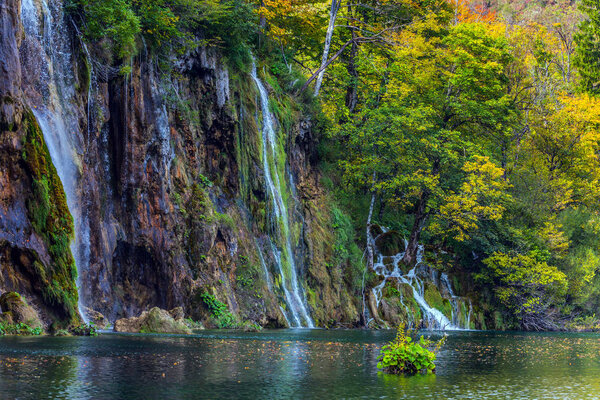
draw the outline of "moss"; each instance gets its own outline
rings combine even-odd
[[[501,312],[498,311],[494,311],[493,315],[494,321],[494,329],[499,330],[505,330],[506,328],[504,321],[504,319]]]
[[[74,230],[73,219],[68,209],[65,193],[57,172],[52,162],[40,128],[32,112],[28,110],[24,115],[23,121],[26,132],[24,147],[22,156],[32,181],[32,195],[27,201],[28,215],[34,231],[41,237],[46,245],[50,259],[50,266],[45,267],[39,262],[33,263],[43,288],[42,292],[44,300],[48,305],[60,309],[62,315],[70,324],[79,320],[77,309],[78,296],[76,287],[77,269],[69,245],[74,236]]]
[[[180,211],[186,220],[185,230],[182,235],[188,239],[186,248],[188,261],[192,267],[193,273],[197,275],[201,262],[202,264],[205,258],[203,244],[203,227],[212,215],[212,209],[209,197],[206,191],[201,184],[197,183],[185,189],[188,198],[185,207],[180,207]]]
[[[442,298],[441,294],[436,286],[428,283],[425,288],[424,297],[427,303],[432,307],[442,312],[447,318],[451,319],[452,315],[452,306],[449,300]]]
[[[215,221],[224,226],[230,229],[235,229],[235,223],[232,217],[228,214],[216,212],[215,211],[214,216]]]

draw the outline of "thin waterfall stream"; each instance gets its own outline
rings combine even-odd
[[[281,287],[283,291],[286,304],[289,309],[287,313],[282,309],[284,315],[292,327],[303,327],[314,328],[314,324],[306,306],[304,294],[298,280],[296,264],[293,251],[288,210],[286,203],[282,195],[283,188],[278,168],[285,165],[285,159],[281,160],[277,147],[277,138],[275,125],[269,107],[269,100],[267,90],[257,75],[256,66],[253,60],[251,75],[258,89],[262,119],[262,157],[266,190],[271,202],[272,210],[271,221],[273,225],[273,236],[271,242],[272,253],[277,265],[281,279]]]
[[[75,238],[71,243],[71,249],[78,272],[79,312],[86,323],[87,319],[82,300],[80,273],[89,263],[89,227],[82,205],[82,200],[79,188],[79,181],[81,173],[81,161],[78,154],[79,127],[74,98],[75,79],[73,75],[73,62],[69,44],[64,33],[66,29],[62,2],[57,0],[49,4],[44,0],[34,3],[34,0],[24,0],[21,6],[21,17],[25,33],[25,41],[27,62],[34,64],[41,71],[38,81],[32,81],[33,93],[38,92],[41,96],[28,95],[28,103],[34,114],[42,132],[53,163],[64,189],[69,210],[74,220]]]

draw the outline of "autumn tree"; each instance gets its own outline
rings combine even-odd
[[[381,57],[375,61],[371,58],[361,60],[361,67],[374,77],[361,90],[370,95],[363,108],[353,116],[337,133],[348,145],[348,156],[342,163],[347,181],[356,187],[361,187],[385,198],[386,202],[411,215],[412,221],[404,262],[414,264],[421,233],[430,220],[435,220],[435,227],[448,223],[458,239],[466,236],[479,218],[498,218],[503,209],[495,204],[500,199],[502,172],[489,158],[481,157],[488,130],[502,124],[511,113],[510,102],[506,97],[503,85],[506,81],[505,68],[510,60],[506,41],[502,36],[489,34],[482,24],[461,24],[440,29],[432,18],[416,23],[402,34],[390,60]]]

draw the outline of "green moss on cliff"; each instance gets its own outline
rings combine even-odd
[[[452,319],[452,306],[449,300],[442,297],[438,289],[435,285],[431,284],[426,284],[424,295],[426,302],[432,307],[442,312],[448,319]]]
[[[47,248],[50,259],[50,266],[45,266],[38,262],[34,264],[42,289],[43,298],[46,303],[59,311],[62,317],[71,323],[79,319],[77,309],[78,295],[76,285],[77,272],[75,264],[69,245],[74,236],[73,218],[69,212],[62,184],[53,165],[40,128],[32,112],[28,110],[24,116],[23,124],[26,134],[22,158],[32,179],[32,195],[27,201],[27,210],[33,229],[43,240]]]

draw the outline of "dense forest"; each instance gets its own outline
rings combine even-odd
[[[0,215],[0,292],[21,292],[40,314],[44,329],[71,327],[88,320],[105,325],[156,308],[180,307],[188,322],[219,327],[350,326],[389,327],[404,323],[417,326],[539,330],[592,329],[600,326],[600,144],[600,1],[332,0],[75,0],[47,3],[9,1],[3,11],[1,102],[0,127],[4,135],[0,155],[3,210]],[[75,134],[72,166],[60,164],[48,133],[60,128]],[[11,309],[10,299],[0,300],[1,310]],[[36,62],[43,48],[49,56]],[[35,72],[39,63],[50,73]]]

